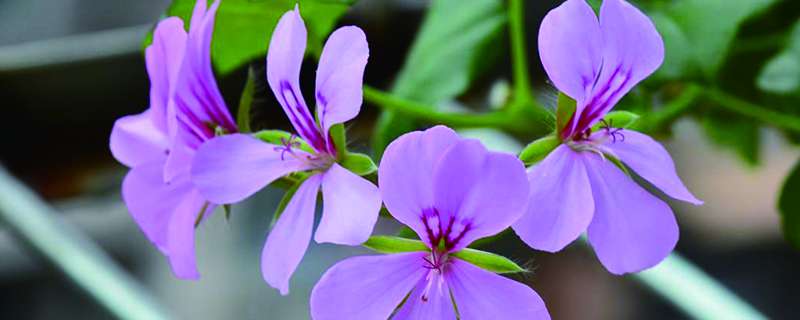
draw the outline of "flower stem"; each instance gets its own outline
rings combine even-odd
[[[432,106],[427,105],[403,99],[364,85],[364,98],[368,101],[384,109],[395,111],[408,116],[433,124],[442,124],[458,128],[490,127],[505,130],[514,133],[524,134],[529,133],[537,127],[536,123],[528,123],[527,119],[512,115],[512,114],[503,110],[483,113],[462,113],[442,112],[438,111]]]
[[[766,317],[707,274],[677,253],[673,253],[658,265],[650,269],[631,276],[640,282],[655,293],[661,296],[695,319],[766,319]]]
[[[659,130],[662,127],[669,124],[690,109],[702,94],[702,88],[694,84],[688,84],[681,92],[678,96],[673,99],[658,110],[644,115],[635,125],[633,129],[644,132],[650,132]]]
[[[513,78],[514,83],[513,86],[512,107],[525,107],[535,101],[532,94],[529,76],[524,27],[524,9],[523,0],[510,0],[508,10],[509,28],[512,56]]]
[[[770,110],[766,108],[743,100],[715,88],[706,88],[704,91],[704,96],[721,107],[733,112],[761,121],[779,128],[800,132],[800,118],[795,116]]]

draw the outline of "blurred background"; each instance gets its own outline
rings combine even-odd
[[[126,169],[111,157],[107,141],[115,118],[143,111],[148,104],[148,82],[141,50],[144,37],[169,6],[169,0],[111,1],[69,0],[0,0],[0,115],[3,120],[0,141],[0,162],[11,174],[51,205],[57,220],[91,239],[136,282],[132,285],[140,289],[171,316],[181,319],[307,319],[309,291],[324,270],[343,257],[369,252],[365,249],[313,244],[292,280],[290,296],[282,297],[261,280],[259,258],[273,210],[282,196],[282,190],[268,188],[236,207],[229,222],[219,213],[198,228],[197,250],[201,281],[181,281],[173,277],[166,261],[137,228],[120,199],[119,186]],[[706,203],[701,208],[672,203],[683,232],[677,250],[770,318],[795,318],[800,294],[800,255],[783,238],[776,204],[781,186],[800,155],[791,135],[714,108],[712,102],[698,102],[697,109],[658,130],[687,186]],[[630,278],[608,275],[588,248],[574,244],[558,255],[533,252],[511,234],[500,239],[492,249],[534,270],[518,280],[531,284],[544,298],[554,319],[675,319],[687,316]],[[41,256],[27,238],[7,225],[16,212],[3,212],[5,225],[0,230],[0,319],[51,319],[56,318],[107,319],[115,316]],[[799,114],[797,100],[760,88],[757,77],[766,64],[789,47],[792,26],[800,17],[800,4],[796,1],[736,0],[761,5],[765,9],[739,17],[732,47],[715,81],[705,81],[747,99],[784,106]],[[361,0],[344,15],[337,25],[356,24],[365,30],[372,50],[365,82],[382,90],[390,87],[401,68],[428,6],[428,0]],[[471,108],[501,99],[511,79],[507,33],[501,29],[499,44],[491,47],[492,62],[462,95],[443,103],[451,108]],[[546,82],[535,48],[538,25],[545,13],[561,1],[527,1],[526,24],[531,78],[539,99],[546,105],[554,105],[555,90]],[[635,108],[695,75],[669,73],[642,85],[620,108]],[[254,127],[288,128],[282,113],[261,81],[253,111]],[[366,104],[363,115],[350,124],[349,137],[355,147],[369,152],[370,135],[379,109]],[[229,106],[236,106],[247,72],[246,66],[218,80]],[[482,138],[496,148],[515,151],[527,142],[486,130],[467,130],[465,134]],[[400,228],[390,221],[381,221],[375,234],[393,234]],[[308,60],[303,70],[303,85],[312,85],[315,64]],[[644,3],[645,9],[660,10],[674,3],[666,0]],[[800,75],[790,64],[775,70]],[[252,67],[263,72],[263,62],[255,61]],[[7,202],[0,205],[6,211],[14,206]]]

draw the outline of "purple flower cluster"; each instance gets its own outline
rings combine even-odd
[[[145,55],[151,84],[150,107],[141,114],[123,117],[115,123],[109,146],[115,158],[130,168],[121,191],[132,216],[149,240],[167,257],[177,278],[198,279],[194,253],[194,229],[220,205],[240,202],[278,179],[289,176],[299,179],[296,190],[265,240],[260,266],[266,283],[288,295],[290,278],[302,259],[311,239],[318,192],[322,192],[323,210],[314,241],[356,246],[369,239],[383,203],[395,219],[412,229],[426,247],[418,251],[348,258],[328,269],[311,293],[311,316],[316,319],[550,319],[541,297],[527,286],[472,264],[455,255],[476,240],[496,234],[510,227],[533,249],[557,252],[586,232],[602,264],[613,274],[639,271],[659,263],[673,250],[678,238],[678,226],[668,205],[635,182],[618,164],[622,164],[674,199],[701,204],[680,181],[668,152],[645,134],[606,126],[592,129],[630,89],[657,69],[663,60],[663,43],[649,18],[623,0],[604,0],[599,19],[584,0],[568,0],[545,17],[539,34],[539,50],[544,68],[557,88],[576,101],[576,109],[570,120],[556,132],[562,144],[527,172],[521,161],[512,155],[488,151],[476,140],[464,139],[443,125],[406,134],[389,144],[378,170],[379,187],[341,165],[344,147],[335,143],[330,128],[355,118],[361,108],[363,76],[369,53],[365,34],[356,26],[341,27],[332,33],[323,49],[316,75],[316,113],[312,115],[300,90],[299,75],[308,35],[298,7],[282,15],[271,37],[267,59],[268,83],[297,135],[276,146],[239,132],[218,89],[210,61],[210,43],[219,0],[206,9],[206,0],[197,0],[188,33],[178,17],[161,20]]]

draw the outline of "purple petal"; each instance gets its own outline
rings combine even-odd
[[[381,207],[380,193],[377,187],[367,180],[334,163],[324,174],[322,185],[324,207],[322,217],[315,234],[315,241],[319,243],[326,242],[347,245],[360,245],[368,239],[378,218],[378,214]]]
[[[326,150],[325,140],[315,122],[300,91],[299,80],[300,71],[306,47],[307,33],[297,5],[294,10],[286,12],[281,18],[274,30],[271,38],[267,56],[267,76],[269,84],[278,101],[295,129],[302,138],[308,142],[318,151]]]
[[[239,202],[277,179],[292,172],[306,170],[312,167],[302,159],[310,155],[297,149],[292,150],[293,154],[281,150],[274,145],[268,144],[247,135],[239,134],[233,134],[219,137],[211,140],[201,146],[195,155],[192,167],[192,181],[203,196],[210,201],[218,204]]]
[[[490,152],[477,140],[466,139],[460,141],[447,150],[439,162],[433,175],[435,209],[439,212],[439,223],[451,231],[451,236],[456,237],[452,251],[459,250],[478,238],[493,235],[505,229],[522,216],[528,203],[529,187],[524,166],[520,160],[509,154]],[[414,171],[407,174],[419,174]]]
[[[536,249],[551,252],[559,251],[576,239],[585,231],[591,221],[594,210],[594,202],[592,198],[592,193],[585,167],[582,160],[582,155],[575,152],[565,145],[561,145],[530,171],[529,178],[531,189],[530,199],[526,214],[514,223],[513,227],[518,236],[527,244]]]
[[[647,16],[626,1],[620,0],[605,0],[602,5],[600,15],[600,26],[603,42],[603,66],[592,93],[592,98],[587,103],[587,107],[580,115],[579,128],[588,128],[605,115],[631,88],[651,74],[662,64],[664,56],[664,48],[663,41],[652,22]]]
[[[444,274],[449,286],[461,319],[551,319],[543,301],[537,293],[528,286],[479,268],[458,259],[454,259]]]
[[[189,146],[181,142],[173,140],[172,148],[170,148],[169,155],[164,166],[164,181],[169,182],[179,175],[183,175],[190,174],[191,167],[196,150],[193,149]],[[180,137],[175,137],[176,140],[181,139]]]
[[[369,54],[369,50],[365,34],[360,28],[353,26],[341,27],[333,32],[327,41],[321,55],[316,80],[316,88],[317,114],[319,118],[324,132],[328,132],[330,126],[353,119],[359,112],[363,100],[362,93],[363,75]]]
[[[216,12],[219,6],[219,0],[215,1],[201,19],[198,12],[203,6],[200,0],[197,5],[188,37],[184,59],[176,81],[174,101],[176,114],[179,121],[178,134],[182,137],[183,141],[194,148],[198,147],[202,142],[215,136],[213,126],[220,126],[229,133],[237,132],[237,128],[229,112],[217,85],[212,68],[210,52]]]
[[[187,35],[184,29],[183,21],[176,17],[170,17],[159,22],[153,33],[153,43],[145,49],[145,56],[146,66],[150,82],[150,108],[155,126],[162,132],[169,132],[167,121],[167,112],[171,91],[183,59],[186,43]]]
[[[391,320],[420,320],[435,319],[439,320],[456,319],[455,308],[452,302],[449,288],[446,281],[432,283],[428,288],[428,279],[424,278],[415,286],[413,291],[408,297],[403,305]],[[428,292],[424,292],[427,286]]]
[[[313,175],[303,182],[287,205],[282,214],[268,236],[262,252],[261,263],[261,269],[264,280],[271,286],[279,290],[282,295],[287,295],[289,291],[289,280],[302,259],[308,247],[313,226],[317,195],[322,179],[321,175]]]
[[[169,257],[173,266],[173,270],[177,277],[187,279],[196,279],[198,275],[194,261],[194,220],[191,221],[191,236],[179,224],[190,216],[195,217],[201,209],[203,202],[196,194],[187,176],[179,176],[169,184],[164,183],[163,178],[162,163],[157,162],[141,165],[133,168],[125,177],[122,188],[122,196],[134,220],[150,241],[163,253]]]
[[[429,253],[421,252],[372,256],[363,256],[350,258],[337,263],[326,272],[312,290],[310,301],[312,318],[316,320],[335,320],[348,319],[371,320],[383,320],[388,319],[395,309],[420,280],[424,277],[428,270],[423,267],[424,257]]]
[[[583,0],[568,0],[558,7],[550,11],[542,21],[538,39],[540,58],[549,78],[558,89],[577,101],[576,114],[580,114],[584,106],[584,101],[589,98],[590,92],[602,64],[602,39],[598,20],[592,8]]]
[[[199,273],[197,270],[195,254],[195,224],[200,214],[205,216],[213,212],[215,206],[210,205],[201,213],[206,202],[196,191],[193,191],[187,195],[169,219],[169,223],[167,235],[168,252],[167,255],[172,269],[176,277],[184,279],[199,279]]]
[[[437,126],[424,131],[418,131],[405,134],[395,140],[386,148],[379,167],[379,185],[383,201],[392,216],[415,231],[423,241],[427,241],[427,234],[421,219],[423,210],[433,208],[433,173],[436,165],[443,154],[460,139],[454,131],[444,126]]]
[[[112,154],[119,162],[129,167],[132,167],[151,162],[162,162],[166,156],[168,148],[168,142],[166,133],[158,129],[152,120],[153,114],[153,110],[149,109],[140,114],[122,117],[115,122],[110,138],[109,146]]]
[[[196,0],[195,6],[194,6],[190,22],[190,32],[197,32],[197,29],[201,27],[203,19],[206,17],[207,5],[207,0]]]
[[[644,134],[629,129],[619,132],[623,135],[621,139],[606,140],[605,146],[612,151],[622,161],[639,175],[671,197],[697,205],[704,203],[692,195],[682,182],[678,175],[674,164],[668,152],[656,141]],[[594,134],[595,136],[605,134],[603,131]]]
[[[637,184],[612,163],[594,155],[584,157],[595,201],[595,212],[593,220],[588,228],[588,238],[601,262],[609,272],[616,274],[641,271],[657,264],[671,252],[677,243],[679,232],[676,220],[668,205],[648,192]]]

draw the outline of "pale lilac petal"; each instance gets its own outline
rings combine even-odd
[[[439,212],[439,223],[443,226],[447,225],[451,235],[458,237],[462,229],[466,230],[451,250],[459,250],[478,238],[493,235],[505,229],[522,216],[528,203],[529,187],[524,166],[520,160],[509,154],[490,152],[477,140],[464,139],[449,148],[438,163],[433,175],[435,209]],[[414,171],[406,174],[419,174]]]
[[[672,251],[678,241],[679,233],[677,222],[671,210],[667,204],[654,196],[637,184],[612,163],[595,155],[584,158],[592,188],[595,205],[595,212],[593,220],[588,228],[588,238],[601,262],[609,272],[616,274],[640,271],[658,264]]]
[[[324,206],[322,217],[315,234],[315,241],[319,243],[326,242],[347,245],[360,245],[368,239],[378,218],[381,205],[380,192],[374,184],[363,178],[334,163],[324,174],[322,184]]]
[[[201,146],[195,155],[191,170],[193,182],[205,199],[217,204],[232,203],[240,201],[266,186],[275,180],[292,172],[306,170],[312,167],[302,159],[310,155],[302,151],[295,149],[291,153],[282,151],[277,146],[265,143],[250,136],[241,134],[234,134],[219,137],[211,140]]]
[[[195,190],[186,195],[169,219],[167,238],[167,245],[168,249],[167,256],[174,274],[179,278],[184,279],[199,279],[199,273],[197,270],[195,252],[195,225],[200,215],[206,215],[214,211],[215,205],[208,205],[203,211],[206,202]]]
[[[338,263],[329,269],[321,278],[312,291],[310,301],[312,319],[317,320],[337,320],[348,319],[371,320],[383,320],[388,319],[395,309],[420,280],[424,277],[428,270],[423,267],[424,259],[428,253],[422,252],[372,256],[362,256],[349,258]]]
[[[170,184],[164,183],[162,172],[163,162],[155,162],[136,166],[130,170],[123,181],[122,188],[122,197],[134,220],[150,241],[164,253],[168,253],[167,238],[167,233],[170,217],[192,191],[191,183],[186,179],[178,179]]]
[[[193,25],[188,36],[185,56],[175,84],[174,107],[179,123],[177,131],[185,143],[194,148],[198,147],[202,142],[216,136],[212,126],[220,126],[228,133],[237,132],[237,128],[218,88],[214,75],[211,62],[211,43],[215,20],[216,11],[219,6],[219,0],[216,0],[209,8],[202,20],[197,16],[193,20]],[[197,9],[202,5],[198,4],[194,14],[198,16]]]
[[[151,108],[140,114],[122,117],[116,120],[111,133],[109,145],[112,155],[121,163],[129,167],[132,167],[155,161],[161,163],[166,156],[169,145],[167,138],[166,133],[158,129],[152,120],[153,112]]]
[[[527,244],[536,249],[551,252],[559,251],[576,239],[585,231],[591,221],[594,210],[594,203],[586,169],[582,160],[583,155],[571,150],[569,146],[561,145],[550,154],[539,164],[532,168],[529,174],[529,180],[531,188],[530,199],[526,213],[514,223],[513,227],[517,235]]]
[[[550,315],[541,297],[531,288],[523,284],[482,269],[458,259],[454,259],[444,273],[461,319],[465,320],[482,319],[550,319]]]
[[[169,155],[164,166],[164,181],[169,182],[179,175],[185,175],[190,174],[191,167],[196,150],[185,144],[174,140],[171,149],[170,147]],[[181,139],[179,136],[174,139]]]
[[[359,113],[363,98],[362,94],[363,76],[369,54],[369,50],[365,34],[360,28],[353,26],[346,26],[338,29],[331,34],[326,43],[320,58],[316,79],[316,88],[317,114],[322,126],[323,132],[327,132],[332,125],[345,122],[352,119]]]
[[[441,281],[440,286],[435,283],[430,286],[426,298],[423,299],[423,294],[428,283],[427,279],[423,278],[416,286],[403,305],[392,318],[392,320],[421,320],[434,319],[441,320],[456,319],[455,308],[452,302],[449,288],[446,281]]]
[[[392,216],[415,231],[423,241],[427,241],[427,234],[421,219],[423,210],[433,208],[433,173],[436,165],[443,154],[460,139],[454,131],[444,126],[437,126],[422,132],[418,131],[405,134],[395,140],[386,148],[379,167],[379,186],[384,203]]]
[[[593,10],[584,0],[568,0],[548,13],[543,20],[540,27],[538,42],[540,58],[549,78],[558,89],[577,101],[576,114],[580,114],[586,100],[602,65],[602,39],[598,20]]]
[[[272,34],[267,56],[267,80],[278,101],[298,134],[313,147],[318,151],[326,150],[326,140],[322,135],[314,119],[309,110],[300,90],[299,77],[307,40],[307,32],[303,21],[299,13],[299,9],[295,6],[295,9],[284,14],[279,21]]]
[[[150,81],[150,108],[155,126],[162,132],[169,132],[167,121],[168,102],[170,98],[171,90],[175,81],[183,59],[187,37],[182,19],[175,17],[170,17],[159,22],[153,33],[153,43],[145,49],[145,58],[147,71]]]
[[[279,290],[282,295],[287,295],[289,291],[289,280],[302,259],[308,247],[313,226],[317,195],[322,179],[321,175],[313,175],[303,182],[287,205],[282,214],[268,236],[262,252],[261,261],[261,269],[264,280],[271,286]]]
[[[162,163],[156,162],[135,167],[127,174],[123,182],[122,191],[123,198],[133,218],[150,241],[164,254],[168,257],[174,274],[179,278],[186,279],[196,279],[200,277],[196,267],[194,247],[194,225],[197,217],[205,202],[192,187],[187,175],[176,177],[170,184],[164,183],[163,178]],[[207,211],[212,211],[214,206],[210,206]]]
[[[609,149],[623,162],[639,175],[671,197],[697,205],[704,203],[692,195],[682,182],[678,175],[674,164],[668,152],[656,141],[644,134],[630,130],[620,131],[620,138],[607,139],[604,146]],[[593,136],[606,134],[602,131]]]
[[[190,23],[190,32],[197,32],[197,30],[202,24],[203,19],[205,18],[207,9],[207,0],[196,0],[196,2],[192,12]]]
[[[651,20],[631,4],[622,0],[605,0],[602,4],[600,15],[600,26],[603,42],[603,66],[592,94],[592,101],[588,102],[586,109],[582,113],[579,128],[587,128],[600,119],[633,87],[655,71],[662,64],[664,57],[664,48],[663,41]]]

